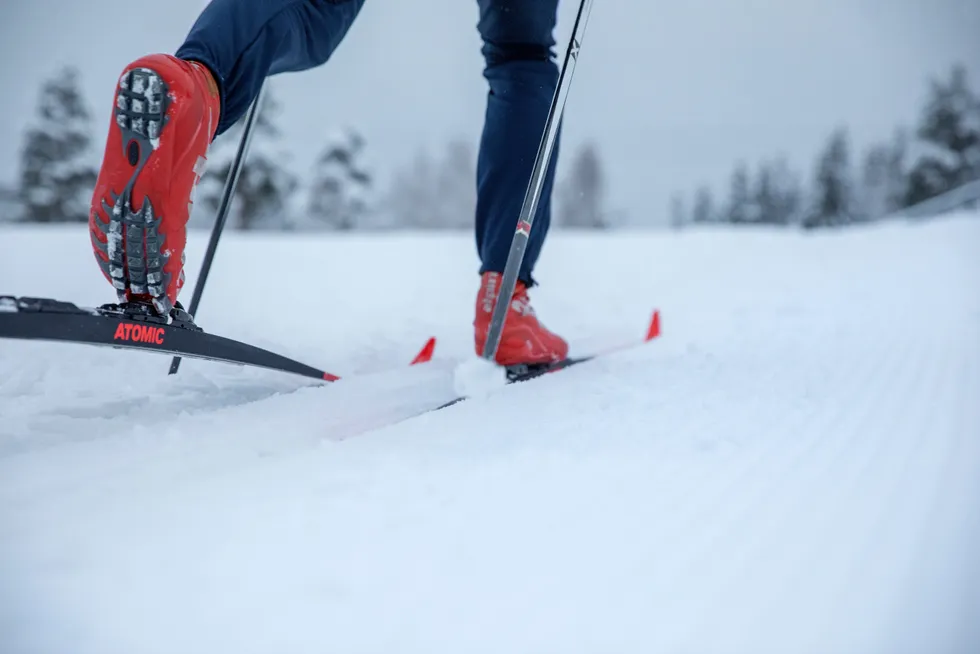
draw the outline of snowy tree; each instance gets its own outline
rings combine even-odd
[[[905,200],[907,205],[915,204],[971,180],[980,178],[980,98],[969,88],[965,67],[955,65],[947,81],[932,81],[930,97],[924,110],[917,132],[918,136],[930,150],[915,165],[909,173],[909,183]]]
[[[254,127],[248,155],[242,168],[227,222],[242,230],[258,229],[281,229],[289,223],[287,214],[291,196],[298,187],[298,179],[288,168],[288,155],[279,148],[281,135],[275,123],[282,107],[272,94],[271,88],[267,88]],[[245,120],[244,115],[238,122],[215,140],[208,155],[208,170],[200,182],[196,196],[200,204],[211,212],[211,219],[219,205],[222,191],[237,150]]]
[[[860,207],[860,213],[866,220],[873,220],[885,215],[889,212],[887,195],[889,156],[889,146],[878,144],[869,148],[865,154],[862,169]]]
[[[91,119],[80,89],[78,72],[69,66],[43,84],[39,98],[37,123],[27,132],[21,155],[19,197],[25,220],[37,222],[87,222],[93,189],[97,176],[94,155],[91,149]]]
[[[908,137],[904,129],[897,129],[894,133],[888,152],[886,170],[885,206],[889,214],[904,207],[908,184],[908,176],[906,160],[908,148]]]
[[[363,226],[364,219],[370,210],[370,197],[373,190],[373,176],[362,160],[366,142],[361,134],[352,130],[346,130],[331,139],[318,158],[314,168],[307,211],[310,222],[339,230],[350,230]]]
[[[730,194],[726,214],[727,223],[742,224],[750,221],[752,212],[750,193],[750,186],[748,168],[744,162],[738,162],[733,172],[730,183]]]
[[[430,229],[439,227],[442,219],[436,188],[436,165],[427,151],[423,150],[418,151],[409,165],[401,167],[394,173],[387,197],[389,211],[393,217],[393,225],[399,227]]]
[[[4,186],[0,186],[0,223],[9,222],[17,222],[23,219],[23,209],[18,190]]]
[[[605,182],[604,175],[597,148],[593,143],[587,143],[579,148],[572,160],[568,174],[559,187],[557,195],[560,223],[565,226],[580,228],[607,228],[604,206]]]
[[[855,208],[853,188],[850,166],[850,149],[847,129],[839,128],[832,133],[824,151],[818,159],[814,193],[814,204],[803,226],[807,227],[831,226],[849,223],[855,219]]]
[[[401,168],[394,174],[387,197],[388,210],[394,218],[396,226],[424,229],[457,229],[473,226],[476,203],[476,159],[473,145],[469,141],[454,138],[447,146],[442,157],[435,159],[424,149],[418,151],[409,165]]]
[[[874,220],[890,214],[902,208],[907,182],[905,167],[905,155],[907,147],[907,139],[903,130],[896,130],[891,141],[871,145],[865,152],[862,163],[859,184],[855,191],[855,213],[865,220]]]
[[[436,187],[436,200],[441,210],[441,226],[453,229],[462,229],[471,228],[474,224],[476,204],[476,155],[472,142],[462,139],[453,139],[447,146],[444,157],[436,173],[435,181]]]
[[[792,170],[784,157],[780,157],[767,165],[768,203],[767,223],[778,225],[788,225],[798,222],[803,198],[800,176]]]
[[[794,221],[798,212],[801,195],[798,176],[790,169],[785,159],[780,157],[772,161],[763,161],[758,166],[754,182],[749,177],[747,164],[739,163],[732,176],[730,204],[728,210],[728,221],[735,223],[746,223],[764,225],[787,225]]]
[[[759,224],[773,224],[778,222],[776,203],[776,195],[770,167],[767,163],[761,163],[758,169],[754,188],[751,196],[750,207],[750,221]]]
[[[706,186],[701,186],[696,190],[694,198],[691,218],[693,223],[698,224],[705,224],[715,222],[717,218],[715,213],[714,202],[710,189]]]
[[[687,224],[688,218],[684,199],[680,193],[676,193],[671,196],[669,206],[669,223],[672,228],[677,229],[683,228]]]

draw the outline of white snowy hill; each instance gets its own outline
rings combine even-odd
[[[468,235],[226,235],[197,319],[206,329],[280,351],[348,378],[324,387],[282,374],[187,360],[176,377],[167,377],[168,357],[70,345],[0,341],[0,651],[12,654],[234,654],[379,653],[966,654],[980,649],[980,217],[977,213],[823,233],[734,230],[675,233],[553,234],[531,296],[544,322],[568,335],[578,353],[640,337],[651,309],[661,310],[663,336],[648,345],[417,418],[407,417],[452,396],[452,363],[469,355],[476,282],[474,247]],[[90,306],[113,300],[81,228],[0,230],[0,293],[54,297]],[[430,334],[441,339],[434,363],[414,368],[404,366]],[[207,234],[195,233],[189,251],[188,299]]]

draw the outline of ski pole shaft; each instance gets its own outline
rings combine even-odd
[[[498,296],[494,308],[482,357],[490,362],[495,359],[511,298],[514,292],[547,173],[557,136],[575,65],[592,5],[592,0],[581,0],[557,85],[542,136],[504,271]]]
[[[204,257],[201,270],[197,280],[187,312],[193,317],[196,315],[221,234],[222,234],[250,144],[254,125],[257,119],[265,88],[264,82],[247,113],[240,142],[225,183],[207,248]],[[174,356],[169,371],[171,375],[177,373],[182,357]]]

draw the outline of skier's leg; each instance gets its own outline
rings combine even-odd
[[[231,126],[247,109],[267,75],[311,68],[325,62],[345,35],[364,0],[213,0],[204,10],[175,56],[156,54],[143,57],[125,67],[117,85],[112,117],[101,169],[94,191],[89,221],[91,240],[97,262],[121,299],[152,303],[161,314],[170,311],[183,284],[184,246],[193,190],[204,171],[208,147],[214,136]]]
[[[503,272],[559,74],[553,51],[558,0],[478,0],[480,13],[479,30],[484,44],[482,50],[485,61],[484,75],[489,83],[484,125],[478,158],[476,228],[477,247],[482,261],[481,272]],[[531,274],[549,228],[552,190],[558,147],[556,143],[519,277],[528,286],[533,285]]]
[[[178,58],[203,63],[215,78],[221,92],[221,118],[217,130],[218,135],[235,123],[247,110],[266,76],[279,73],[301,71],[324,64],[341,42],[361,9],[364,0],[212,0],[192,27],[185,41],[175,53]]]
[[[484,75],[489,83],[485,119],[477,166],[476,241],[481,260],[481,286],[476,300],[475,347],[477,354],[482,354],[495,301],[542,134],[558,78],[553,49],[558,0],[478,0],[480,15],[478,27],[483,41]],[[531,275],[549,226],[551,197],[558,148],[556,144],[513,297],[497,352],[496,361],[504,365],[558,361],[567,355],[568,347],[565,341],[542,326],[531,309],[526,289],[534,284]]]

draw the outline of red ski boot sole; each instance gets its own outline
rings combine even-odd
[[[91,232],[92,245],[106,255],[96,259],[116,290],[120,301],[135,296],[147,297],[161,315],[167,315],[174,306],[167,293],[171,275],[163,270],[167,260],[162,253],[165,238],[160,232],[160,222],[148,197],[136,209],[132,203],[133,189],[139,176],[159,145],[160,136],[166,126],[169,102],[168,86],[159,74],[148,68],[132,68],[121,77],[117,89],[112,129],[120,129],[125,156],[134,172],[120,194],[110,192],[113,205],[102,199],[102,209],[109,219],[107,223],[97,218],[92,225],[106,238],[104,243]]]

